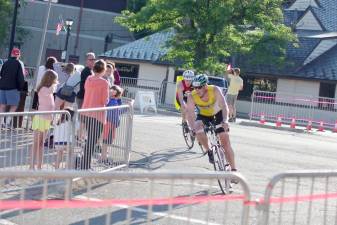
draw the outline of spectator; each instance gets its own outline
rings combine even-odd
[[[107,113],[107,121],[105,125],[104,124],[103,135],[103,145],[102,152],[100,160],[103,164],[107,165],[111,165],[112,161],[107,158],[108,145],[112,144],[116,136],[116,128],[119,127],[120,121],[119,114],[120,116],[121,110],[119,109],[109,109]],[[115,85],[110,88],[110,98],[107,107],[117,106],[122,105],[121,94],[122,96],[123,89],[116,85]]]
[[[54,70],[53,64],[57,62],[57,59],[54,57],[48,57],[46,61],[45,65],[43,65],[39,67],[37,77],[35,86],[34,90],[34,94],[32,108],[33,109],[37,110],[38,108],[38,97],[37,88],[39,85],[41,81],[44,74],[45,74],[46,70],[51,69],[49,70]]]
[[[54,140],[53,138],[55,148],[57,152],[56,162],[55,164],[55,168],[58,169],[63,160],[64,154],[65,153],[67,149],[67,145],[69,144],[71,135],[71,121],[74,114],[74,110],[67,108],[64,109],[69,112],[70,116],[70,118],[66,118],[66,114],[62,114],[60,121],[55,125],[54,130]]]
[[[93,74],[92,70],[94,66],[95,60],[95,53],[91,52],[90,52],[86,54],[86,67],[82,70],[81,75],[80,89],[78,93],[77,92],[77,97],[76,99],[78,106],[79,109],[82,108],[83,101],[85,93],[85,84],[87,77]]]
[[[63,67],[62,71],[59,71],[59,79],[63,78],[63,84],[60,86],[58,88],[55,99],[55,109],[57,110],[65,108],[72,108],[75,101],[75,99],[76,95],[79,90],[80,76],[80,74],[75,72],[75,65],[72,63],[68,63]],[[62,93],[61,89],[65,87],[67,86],[73,89],[72,94],[71,94],[67,96],[63,94]]]
[[[33,147],[31,153],[31,160],[30,169],[35,169],[35,164],[38,170],[42,168],[43,152],[43,145],[46,138],[47,131],[50,129],[52,118],[52,114],[44,114],[42,115],[38,115],[34,116],[32,123],[32,129],[34,130]],[[55,91],[57,83],[57,74],[52,70],[47,70],[43,76],[42,80],[37,88],[39,103],[38,111],[53,111],[55,107],[54,98],[53,94]]]
[[[57,62],[53,64],[54,70],[58,75],[58,83],[56,91],[56,94],[59,90],[69,78],[75,71],[75,66],[73,63],[69,63]]]
[[[9,112],[15,112],[18,106],[20,99],[20,91],[23,91],[25,81],[24,78],[22,65],[24,64],[19,60],[21,53],[18,48],[13,48],[11,52],[11,56],[3,65],[0,72],[0,112],[5,112],[7,107],[9,106]],[[7,117],[6,123],[9,125],[11,124],[11,120]],[[0,124],[3,125],[4,121],[0,121]]]
[[[105,107],[108,102],[109,98],[109,86],[108,82],[101,77],[105,74],[106,68],[106,64],[104,60],[99,60],[94,63],[93,72],[95,74],[88,77],[85,83],[85,93],[82,107],[83,109]],[[85,145],[83,159],[81,159],[81,169],[90,169],[91,165],[91,157],[96,144],[102,133],[106,118],[104,112],[82,112],[83,117],[81,122],[84,123],[86,128],[88,137]]]
[[[120,86],[121,84],[120,74],[119,73],[116,67],[114,62],[109,63],[111,64],[113,68],[112,67],[114,78],[114,84]]]
[[[102,77],[107,80],[109,84],[109,88],[111,88],[114,84],[113,66],[110,62],[107,62],[107,69],[105,75]]]
[[[243,89],[243,81],[241,77],[239,76],[240,74],[240,69],[238,68],[235,68],[229,72],[234,72],[232,73],[234,74],[230,73],[229,74],[228,76],[230,80],[230,83],[227,94],[227,99],[229,110],[229,122],[236,122],[236,104],[239,91]]]

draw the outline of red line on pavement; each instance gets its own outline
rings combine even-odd
[[[121,205],[132,206],[162,205],[192,204],[212,202],[231,201],[243,201],[245,206],[254,206],[258,204],[266,204],[263,198],[260,198],[255,201],[244,201],[245,196],[243,195],[215,195],[211,196],[191,196],[171,198],[143,199],[117,199],[95,200],[90,199],[86,200],[16,200],[0,200],[0,210],[17,209],[32,209],[55,208],[101,208]],[[327,194],[320,194],[306,195],[283,197],[273,197],[269,199],[269,204],[285,203],[310,201],[337,198],[337,193],[329,193]]]
[[[191,196],[172,198],[145,199],[118,199],[96,200],[43,200],[39,201],[35,200],[0,200],[0,210],[11,209],[31,209],[54,208],[94,208],[107,207],[119,205],[135,206],[146,205],[168,205],[185,204],[189,204],[204,203],[212,201],[229,201],[244,200],[244,195],[216,195],[212,196]]]

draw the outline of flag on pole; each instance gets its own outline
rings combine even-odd
[[[57,34],[58,36],[61,31],[63,27],[63,24],[59,22],[58,24],[57,22],[56,31],[56,36]]]

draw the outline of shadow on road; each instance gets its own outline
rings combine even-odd
[[[163,167],[166,163],[173,162],[185,161],[194,160],[203,157],[203,156],[200,152],[196,152],[192,150],[188,150],[185,148],[171,148],[167,149],[164,149],[153,152],[149,155],[145,153],[134,152],[131,154],[138,154],[141,158],[137,160],[133,161],[130,162],[130,168],[135,169],[142,169],[155,170]]]

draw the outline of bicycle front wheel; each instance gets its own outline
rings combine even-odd
[[[192,149],[194,145],[195,137],[196,136],[192,135],[191,130],[187,127],[183,125],[182,126],[182,130],[184,139],[186,144],[188,148],[188,149]]]
[[[223,148],[219,146],[213,146],[214,164],[213,163],[215,171],[227,171],[229,172],[231,170],[229,165],[226,162]],[[223,179],[218,179],[218,183],[220,188],[224,195],[225,194],[229,194],[232,192],[232,188],[230,179],[226,179],[222,178]]]

